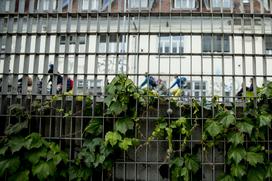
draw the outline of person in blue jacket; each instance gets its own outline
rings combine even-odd
[[[171,92],[173,96],[174,95],[176,97],[181,96],[183,92],[182,88],[183,89],[185,87],[187,79],[184,77],[175,76],[175,82],[170,86],[169,90],[176,86],[179,88],[175,89]]]
[[[147,85],[147,87],[151,89],[155,89],[157,86],[157,84],[155,78],[150,75],[147,73],[145,73],[145,78],[144,82],[140,85],[140,88],[145,87],[143,86]]]

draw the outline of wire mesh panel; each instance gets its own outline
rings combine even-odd
[[[68,153],[70,161],[76,158],[84,142],[84,131],[90,120],[99,120],[102,124],[102,138],[113,128],[118,117],[106,114],[108,106],[105,100],[108,96],[106,88],[117,75],[124,74],[133,81],[139,91],[152,91],[144,99],[148,102],[148,106],[142,107],[140,102],[136,101],[130,106],[137,114],[137,123],[131,133],[141,144],[115,155],[112,170],[106,171],[102,169],[94,174],[92,180],[171,180],[169,162],[167,155],[169,143],[165,137],[153,139],[146,143],[154,130],[159,119],[163,118],[168,124],[186,115],[192,126],[197,125],[184,149],[189,153],[194,153],[200,161],[201,167],[196,173],[190,175],[190,180],[215,180],[230,168],[226,165],[226,153],[229,148],[225,139],[209,150],[204,150],[202,137],[205,122],[215,116],[215,110],[206,108],[216,96],[219,102],[234,109],[235,114],[242,112],[248,97],[257,98],[257,89],[272,80],[272,9],[270,0],[255,0],[249,1],[235,0],[102,0],[0,0],[0,107],[1,111],[0,132],[3,137],[5,127],[15,122],[10,113],[10,106],[16,104],[22,105],[32,116],[29,132],[37,132],[47,139],[58,143],[63,150]],[[185,153],[180,147],[184,140],[183,134],[173,133],[173,155],[181,156]],[[33,110],[33,105],[44,105],[50,108],[41,112]],[[263,143],[270,150],[270,136],[268,131],[267,142]],[[199,111],[195,112],[194,103],[200,104]]]

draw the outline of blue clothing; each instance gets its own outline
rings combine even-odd
[[[249,91],[253,91],[253,84],[252,82],[248,90]]]
[[[146,76],[146,77],[144,81],[141,85],[140,88],[141,88],[147,84],[148,84],[148,87],[153,88],[154,88],[158,85],[157,84],[155,80],[152,76]]]
[[[180,88],[184,87],[186,80],[186,78],[184,77],[178,77],[175,82],[174,82],[170,88],[170,89],[174,87],[176,85]]]

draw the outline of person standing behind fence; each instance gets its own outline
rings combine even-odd
[[[62,89],[63,79],[63,78],[59,73],[58,71],[57,80],[57,89],[56,87],[57,93],[60,93]],[[54,70],[54,66],[55,65],[51,64],[50,63],[48,73],[53,74]],[[50,93],[52,93],[52,89],[53,79],[53,75],[50,75],[50,78],[48,82],[51,82],[52,84],[51,83]]]
[[[147,73],[145,73],[145,78],[144,82],[140,85],[140,88],[144,87],[146,84],[148,88],[154,90],[157,86],[157,84],[155,78]]]
[[[246,87],[246,91],[253,92],[254,88],[253,83],[253,78],[251,78],[250,81],[250,85],[248,88],[246,85],[245,89]],[[243,96],[243,91],[244,83],[241,84],[241,88],[236,94],[236,96],[239,98]]]
[[[178,97],[182,95],[183,91],[182,89],[185,87],[186,81],[187,81],[185,77],[183,77],[175,76],[175,82],[170,86],[169,90],[170,90],[177,85],[179,87],[175,89],[170,93],[173,95],[173,96]]]

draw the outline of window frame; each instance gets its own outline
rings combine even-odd
[[[119,52],[117,53],[122,53],[126,52],[126,47],[127,45],[126,38],[127,40],[126,35],[122,34],[109,34],[111,35],[104,34],[100,34],[99,37],[98,52],[101,53],[114,53]],[[123,48],[122,43],[124,43],[124,51]],[[107,49],[107,43],[108,45],[108,52]],[[124,41],[122,41],[123,39],[124,37]],[[103,38],[101,39],[101,36]]]
[[[272,55],[272,35],[266,35],[264,41],[265,39],[265,54]]]
[[[163,36],[159,36],[159,44],[158,53],[163,54],[168,54],[166,53],[173,54],[183,54],[184,52],[184,36],[180,35],[161,35]],[[169,52],[167,52],[164,50],[168,47],[169,48]],[[176,47],[176,52],[173,51],[175,47]],[[175,39],[177,36],[179,40],[175,40]],[[166,44],[169,44],[169,46],[166,46]],[[176,46],[174,46],[175,44]]]
[[[197,1],[196,0],[174,0],[173,4],[173,8],[176,9],[196,9],[198,8],[197,3]],[[177,1],[181,2],[180,3],[180,4],[179,8],[177,5]],[[186,6],[182,6],[184,5],[184,1],[186,1]]]
[[[205,33],[202,37],[202,52],[207,53],[229,53],[230,51],[230,37],[227,35],[213,35],[213,36],[209,34],[205,35]],[[208,45],[208,49],[206,46],[204,45]],[[221,49],[220,51],[218,50]],[[218,39],[219,38],[221,39]]]
[[[222,8],[223,9],[231,9],[233,5],[233,1],[231,0],[223,0],[225,1],[219,0],[204,0],[204,2],[207,8],[209,9],[211,8],[217,10]],[[225,6],[225,2],[227,1],[228,2],[228,6]],[[217,6],[214,5],[217,4]]]
[[[149,2],[150,4],[149,0],[132,0],[128,0],[129,9],[148,9],[149,7]],[[145,1],[145,5],[147,6],[143,6],[143,5],[142,1]],[[140,3],[135,3],[138,1]]]

